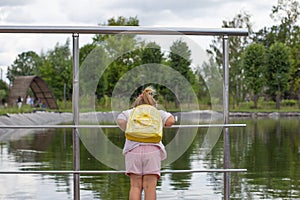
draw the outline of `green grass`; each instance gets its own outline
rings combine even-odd
[[[272,101],[259,101],[255,110],[253,102],[245,102],[241,103],[237,106],[233,108],[231,105],[230,111],[235,112],[300,112],[300,110],[297,105],[297,101],[293,100],[285,100],[280,103],[280,110],[276,109],[276,103]]]
[[[234,106],[230,105],[230,112],[300,112],[300,110],[297,106],[296,101],[286,101],[281,103],[281,107],[280,110],[276,109],[276,105],[275,102],[267,101],[259,101],[258,104],[258,108],[254,110],[253,102],[245,102],[241,103],[237,106],[233,107]],[[61,109],[57,110],[43,109],[35,108],[31,108],[31,107],[27,105],[23,105],[21,109],[18,109],[17,106],[5,108],[3,106],[0,110],[0,115],[4,115],[8,113],[29,113],[34,112],[38,110],[41,110],[55,112],[72,112],[72,103],[73,102],[70,101],[66,102],[58,102],[59,108]],[[111,111],[110,104],[106,104],[104,105],[96,104],[95,109],[89,108],[80,108],[80,112],[91,112],[95,111],[100,112],[106,112]],[[171,112],[180,112],[181,110],[180,109],[176,109],[174,103],[167,103],[166,106],[168,106],[166,109]],[[199,109],[202,110],[209,110],[211,109],[207,104],[203,104],[199,103]],[[219,111],[223,112],[222,111],[222,106],[220,106]]]
[[[1,107],[0,111],[0,115],[10,114],[25,113],[31,113],[39,110],[40,111],[56,111],[54,110],[47,109],[35,108],[31,108],[30,106],[26,105],[25,105],[20,108],[20,109],[15,106],[16,107],[6,107],[8,108]]]

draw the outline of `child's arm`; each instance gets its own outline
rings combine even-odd
[[[117,123],[120,129],[124,131],[125,131],[126,127],[127,121],[122,119],[117,119]]]

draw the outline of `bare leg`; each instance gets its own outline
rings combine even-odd
[[[153,175],[149,174],[151,175],[144,175],[143,178],[143,186],[145,198],[145,200],[156,200],[156,191],[157,179],[157,175],[151,174]]]
[[[141,200],[142,188],[143,181],[143,177],[141,175],[131,174],[130,175],[130,190],[129,199],[132,200]]]

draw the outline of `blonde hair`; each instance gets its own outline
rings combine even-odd
[[[155,90],[150,86],[148,87],[146,87],[143,92],[139,95],[133,104],[133,108],[134,107],[144,104],[152,105],[152,106],[156,107],[156,102],[154,98],[155,92]]]

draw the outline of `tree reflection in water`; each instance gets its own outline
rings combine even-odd
[[[232,120],[231,123],[246,123],[247,127],[230,128],[230,168],[245,168],[249,171],[240,173],[236,172],[230,174],[231,193],[231,199],[300,199],[300,193],[300,118],[261,119],[246,119]],[[1,155],[0,166],[2,170],[73,170],[72,129],[38,130],[16,140],[1,142]],[[73,199],[73,182],[72,175],[66,174],[58,175],[1,175],[0,186],[9,192],[1,192],[0,199],[20,199],[25,196],[32,197],[36,199],[47,199],[45,193],[49,192],[55,199]],[[183,174],[163,174],[158,184],[158,199],[177,199],[180,195],[182,199],[221,199],[223,191],[223,173],[185,173]],[[82,175],[80,181],[82,199],[128,199],[129,185],[129,178],[123,174]],[[192,144],[182,156],[174,162],[165,166],[163,170],[168,169],[172,170],[183,169],[217,169],[223,167],[223,140],[221,136],[209,155],[202,157],[201,148],[207,129],[203,128],[198,130],[198,133]],[[100,162],[87,151],[83,144],[81,144],[80,159],[81,170],[112,170]],[[119,129],[105,129],[105,134],[114,144],[122,148],[124,141],[124,134]],[[166,143],[174,137],[174,129],[168,129],[165,133],[166,138],[164,142]],[[22,183],[28,176],[35,184],[36,189],[32,190],[32,185]],[[8,184],[8,180],[14,183],[13,186]],[[19,192],[14,192],[17,187]]]

